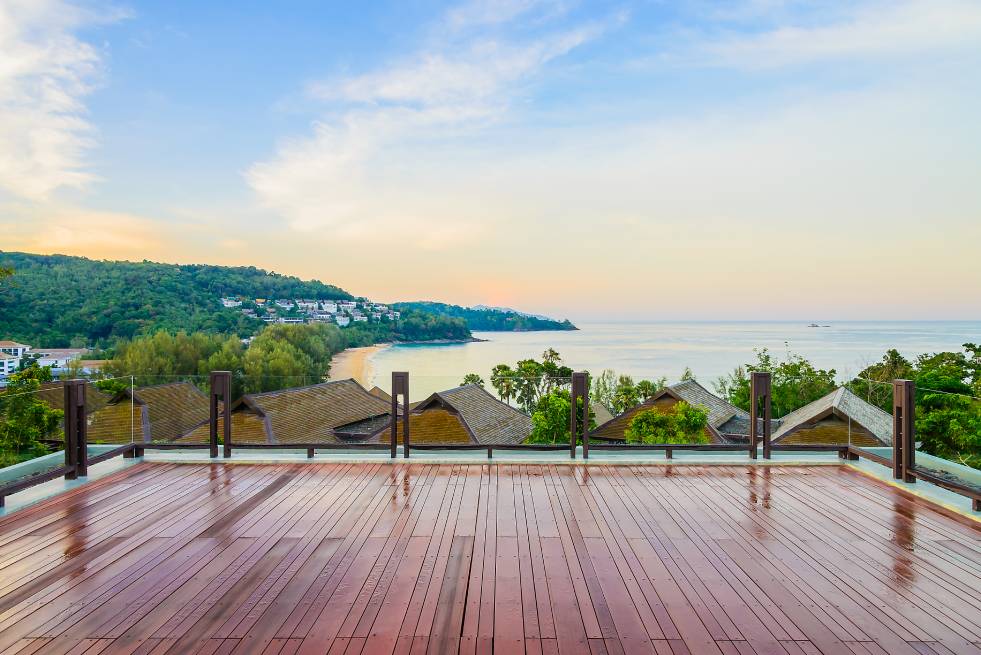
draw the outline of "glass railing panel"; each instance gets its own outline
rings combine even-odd
[[[98,421],[94,421],[107,441],[110,434],[123,434],[128,431],[131,442],[139,444],[207,444],[208,436],[210,375],[134,375],[130,381],[130,387],[119,391]]]
[[[981,493],[981,400],[963,378],[934,376],[930,381],[931,385],[917,384],[915,392],[915,443],[914,466],[917,471],[935,477],[937,482],[944,482],[967,488],[976,493]]]
[[[618,374],[611,370],[604,370],[590,377],[590,446],[614,446],[627,449],[631,446],[646,449],[667,445],[683,447],[749,447],[749,431],[748,394],[744,394],[747,408],[739,408],[729,400],[729,389],[716,389],[716,384],[690,370],[685,370],[679,379],[672,379],[666,376],[643,378]]]
[[[51,399],[56,397],[56,391],[50,381],[43,381],[28,374],[13,374],[6,379],[6,384],[0,390],[0,487],[27,481],[65,466],[63,416],[63,410]]]

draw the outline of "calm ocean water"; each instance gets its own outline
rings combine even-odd
[[[831,327],[810,328],[804,322],[693,322],[580,323],[577,332],[474,333],[488,342],[444,345],[397,345],[379,352],[370,359],[372,383],[388,388],[392,370],[409,370],[413,400],[459,384],[465,374],[476,371],[487,380],[493,365],[539,356],[548,347],[555,348],[569,367],[596,373],[607,367],[638,379],[666,377],[671,381],[677,380],[687,365],[706,386],[738,365],[754,361],[753,347],[766,347],[781,357],[787,349],[803,355],[820,367],[836,369],[840,379],[849,379],[868,364],[879,360],[888,348],[896,348],[906,356],[943,350],[959,350],[963,342],[981,342],[981,321],[949,322],[824,322]]]

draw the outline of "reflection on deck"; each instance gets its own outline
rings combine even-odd
[[[624,653],[970,653],[981,639],[981,552],[978,523],[938,511],[931,505],[843,466],[590,466],[454,464],[378,464],[182,465],[143,463],[0,519],[0,652],[8,653],[387,653],[393,652]]]

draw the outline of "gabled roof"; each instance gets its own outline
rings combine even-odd
[[[378,386],[377,385],[372,387],[369,391],[369,393],[377,397],[390,402],[392,398],[390,394]]]
[[[670,386],[669,389],[691,405],[705,407],[709,412],[708,421],[710,426],[717,429],[732,418],[736,417],[749,419],[749,413],[735,406],[707,390],[695,380],[686,380]]]
[[[0,340],[0,348],[30,348],[29,345],[16,342],[8,340]]]
[[[613,418],[612,414],[605,406],[600,403],[595,401],[590,401],[590,413],[597,426],[601,425],[609,421]]]
[[[521,443],[529,436],[532,426],[530,416],[499,400],[480,386],[471,384],[444,391],[434,393],[425,400],[410,407],[410,417],[437,411],[445,429],[453,433],[441,435],[436,433],[437,418],[421,420],[410,418],[410,443],[413,438],[412,431],[418,421],[421,430],[429,430],[431,438],[438,442],[471,443],[491,445],[512,445]],[[455,415],[469,437],[469,441],[462,441],[462,435],[450,417],[443,414]],[[386,439],[385,428],[374,435],[381,440]]]
[[[680,382],[660,390],[657,394],[604,423],[599,425],[590,433],[590,437],[594,438],[618,441],[622,440],[632,418],[641,411],[652,408],[668,399],[686,402],[691,405],[704,408],[708,413],[708,429],[714,441],[719,442],[725,441],[721,428],[731,421],[745,419],[748,425],[749,414],[708,391],[694,380]]]
[[[410,443],[433,445],[448,445],[471,444],[477,443],[470,430],[463,421],[460,414],[445,407],[433,405],[421,411],[409,412]],[[388,425],[381,426],[372,437],[372,442],[390,443],[390,431],[391,427],[389,421]],[[404,417],[400,417],[397,422],[396,429],[396,435],[397,443],[402,443]]]
[[[64,386],[62,382],[51,382],[47,383],[43,383],[37,393],[38,397],[53,409],[64,410]],[[90,414],[105,407],[111,398],[108,394],[102,392],[93,384],[87,381],[86,386],[86,414]]]
[[[127,388],[111,398],[106,405],[88,416],[88,437],[91,442],[122,443],[131,441],[144,442],[172,442],[201,424],[207,429],[209,410],[207,396],[194,385],[188,382],[176,382],[166,384],[137,388],[134,392]]]
[[[530,434],[532,426],[530,417],[517,409],[499,400],[479,385],[470,384],[434,394],[459,413],[462,419],[471,432],[477,443],[492,445],[510,445],[522,443]],[[422,409],[425,404],[416,409]]]
[[[248,394],[242,398],[237,409],[243,405],[266,420],[268,442],[273,443],[340,443],[334,429],[390,414],[390,403],[373,395],[352,379],[344,379],[310,386],[256,394]],[[236,440],[233,422],[233,442]]]
[[[832,417],[851,422],[866,430],[884,445],[892,445],[892,417],[881,409],[868,403],[843,386],[834,391],[784,416],[779,427],[772,436],[772,442],[777,443],[789,437],[799,430],[814,426],[818,422]]]

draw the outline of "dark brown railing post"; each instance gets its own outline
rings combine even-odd
[[[762,418],[763,455],[764,459],[771,459],[771,374],[767,372],[752,372],[750,384],[751,388],[750,443],[749,456],[753,459],[757,459],[757,435],[759,434],[760,406],[761,400],[763,405]]]
[[[218,435],[219,397],[222,403],[221,416],[223,424],[222,429],[223,455],[226,459],[231,456],[231,421],[230,417],[231,401],[231,371],[213,371],[210,375],[210,392],[209,396],[210,414],[209,447],[210,457],[218,458]]]
[[[893,478],[907,482],[915,482],[915,478],[911,472],[914,466],[915,440],[915,382],[908,380],[897,379],[893,381]]]
[[[583,450],[583,458],[588,459],[588,433],[589,405],[587,379],[585,372],[573,372],[572,379],[570,421],[570,455],[572,459],[576,458],[577,443],[579,436],[578,413],[578,401],[583,400],[584,412],[582,428]]]
[[[86,395],[86,384],[84,380],[69,380],[63,384],[64,400],[65,465],[70,469],[65,475],[65,479],[72,480],[87,476],[87,426],[85,409]]]
[[[398,409],[398,396],[402,395],[403,419],[403,443],[404,457],[408,458],[410,453],[409,414],[409,372],[392,372],[391,410],[391,458],[397,458],[397,431]]]

